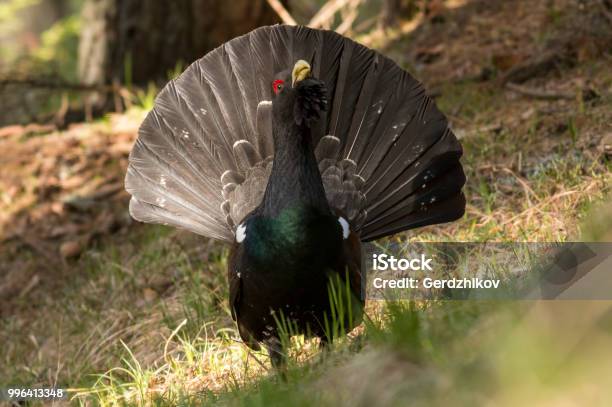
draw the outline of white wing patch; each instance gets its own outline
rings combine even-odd
[[[348,223],[347,220],[342,217],[339,217],[338,220],[342,228],[342,233],[343,239],[347,239],[350,233],[350,228]]]
[[[237,227],[235,236],[237,244],[238,243],[241,243],[246,237],[246,226],[245,224],[241,224]]]
[[[240,140],[239,140],[235,142],[234,141],[233,147],[234,149],[241,144],[248,143],[246,144],[250,143],[246,140],[242,139]]]

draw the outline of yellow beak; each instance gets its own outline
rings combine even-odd
[[[309,63],[303,60],[298,60],[295,64],[292,73],[292,86],[293,88],[296,84],[309,76],[311,71],[311,67]]]

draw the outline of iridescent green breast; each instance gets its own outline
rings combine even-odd
[[[340,252],[342,245],[342,228],[338,222],[337,218],[329,214],[323,214],[315,209],[305,206],[294,206],[281,211],[277,217],[254,216],[246,221],[246,238],[244,242],[245,252],[255,267],[276,265],[291,266],[297,268],[328,265],[331,259],[335,259]]]

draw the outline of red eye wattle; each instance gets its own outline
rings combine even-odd
[[[279,79],[273,81],[273,90],[275,94],[277,94],[282,90],[284,83],[284,81]]]

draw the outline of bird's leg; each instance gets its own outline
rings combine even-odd
[[[286,367],[286,358],[281,341],[277,338],[271,338],[265,342],[265,346],[268,351],[271,363],[273,367],[278,371],[282,373]]]
[[[328,335],[324,335],[320,337],[319,348],[320,351],[328,351],[329,349],[330,340],[329,339],[327,336]]]
[[[326,335],[322,335],[321,337],[320,335],[320,341],[318,347],[320,352],[319,355],[318,359],[318,363],[324,363],[327,359],[331,351],[331,342],[330,338]]]

